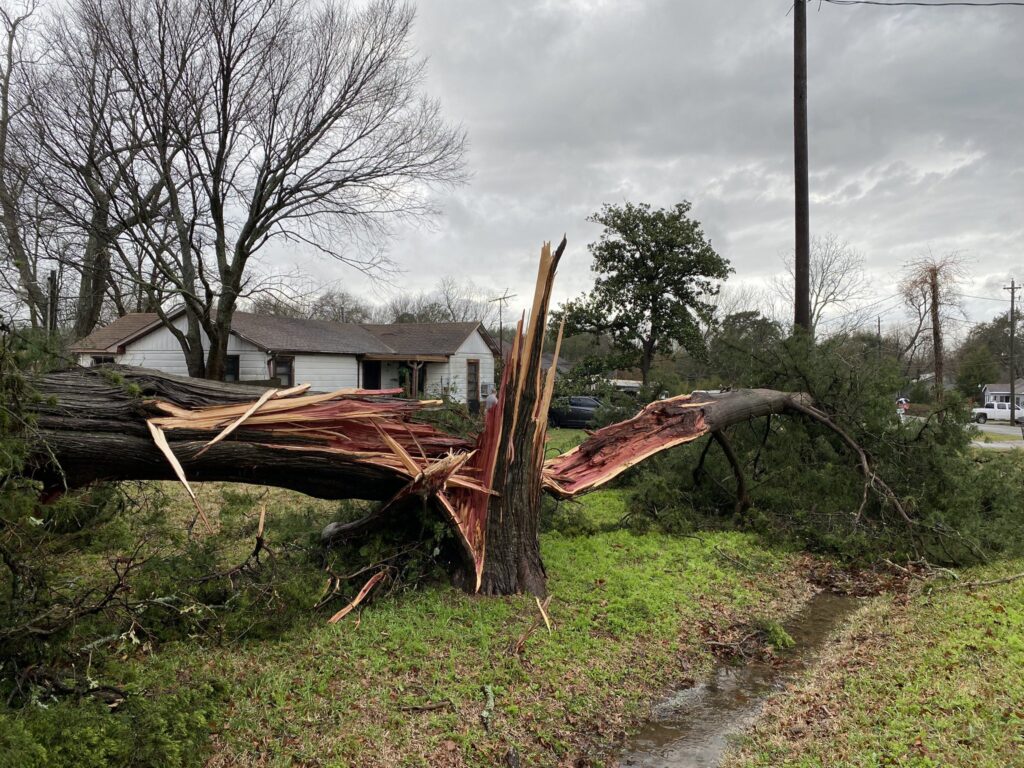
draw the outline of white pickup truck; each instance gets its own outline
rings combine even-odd
[[[981,407],[971,409],[972,420],[980,424],[984,424],[989,420],[1002,420],[1009,421],[1010,417],[1010,404],[1001,402],[998,403],[990,402]],[[1018,423],[1024,421],[1024,409],[1017,405],[1015,416]]]

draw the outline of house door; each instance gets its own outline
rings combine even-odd
[[[376,361],[364,360],[362,364],[362,388],[372,390],[377,390],[381,389],[381,361]]]
[[[467,404],[471,413],[475,414],[479,412],[480,404],[480,381],[479,368],[480,364],[478,360],[468,360],[467,365]]]

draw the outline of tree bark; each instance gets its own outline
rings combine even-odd
[[[632,419],[600,429],[574,450],[544,462],[546,414],[554,379],[543,377],[531,354],[510,358],[499,399],[475,444],[411,419],[423,404],[359,391],[315,395],[284,394],[278,399],[250,387],[173,376],[143,369],[77,369],[49,375],[36,382],[42,399],[32,406],[37,436],[27,474],[41,482],[48,495],[102,480],[168,480],[177,474],[153,436],[154,425],[188,480],[238,482],[285,487],[325,499],[367,499],[384,501],[379,514],[407,514],[400,501],[431,498],[459,533],[464,546],[466,567],[455,577],[466,589],[487,594],[544,593],[546,577],[538,543],[541,492],[565,498],[593,490],[649,456],[707,434],[718,435],[732,425],[769,414],[786,413],[808,417],[834,431],[854,452],[865,479],[864,502],[872,491],[912,523],[897,497],[871,469],[867,456],[851,437],[811,405],[807,395],[766,390],[740,390],[717,395],[697,394],[653,402]],[[332,536],[366,530],[373,522],[373,516],[354,527],[335,529]],[[739,502],[743,505],[746,494],[741,472],[737,472]]]
[[[29,472],[50,494],[104,480],[173,480],[177,475],[151,437],[146,421],[162,415],[152,402],[157,399],[186,409],[252,402],[264,389],[179,377],[142,369],[75,369],[45,376],[36,385],[44,401],[34,407],[36,439]],[[309,439],[277,435],[242,426],[231,437],[197,456],[216,430],[167,430],[166,437],[189,479],[197,481],[227,481],[284,487],[324,499],[388,500],[408,482],[408,478],[386,466],[338,454]],[[467,450],[471,445],[460,438],[445,438],[451,448]]]

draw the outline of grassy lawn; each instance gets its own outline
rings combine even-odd
[[[1022,440],[1021,435],[1009,435],[993,433],[979,433],[977,438],[980,442],[989,443],[1012,442],[1018,442]]]
[[[546,452],[548,456],[552,456],[567,452],[578,445],[585,440],[587,436],[587,432],[583,429],[549,428],[548,433],[548,439]]]
[[[514,748],[524,765],[557,766],[581,758],[604,765],[664,687],[693,680],[712,664],[706,640],[736,621],[787,616],[809,593],[801,557],[764,548],[753,537],[737,533],[711,533],[695,538],[605,530],[588,535],[543,534],[542,547],[550,581],[552,633],[544,629],[533,597],[485,598],[466,595],[441,582],[411,585],[376,600],[334,626],[324,621],[342,602],[314,611],[324,579],[315,569],[274,589],[288,589],[280,617],[261,615],[261,605],[232,604],[210,621],[235,626],[231,641],[203,632],[162,638],[136,630],[81,657],[91,679],[128,691],[128,700],[111,713],[100,702],[70,698],[0,716],[0,753],[18,755],[18,765],[397,766],[495,766]],[[216,484],[199,487],[215,527],[236,532],[221,561],[234,564],[250,550],[257,509],[267,505],[267,544],[281,554],[297,530],[313,530],[331,517],[330,505],[278,490],[267,493]],[[596,526],[616,522],[626,510],[623,492],[611,490],[585,496],[578,511]],[[81,645],[111,631],[111,627],[83,627],[72,642]],[[171,573],[154,590],[172,590],[183,574]],[[96,550],[86,556],[98,566],[106,555]],[[173,484],[164,484],[167,493],[181,493]],[[153,631],[148,614],[139,621]]]
[[[725,763],[731,768],[756,768],[771,766],[969,766],[995,768],[1024,764],[1024,579],[1012,583],[973,589],[946,589],[948,582],[909,597],[890,594],[871,599],[848,626],[814,672],[794,689],[772,700],[750,740]],[[1024,571],[1024,561],[1013,561],[960,574],[962,581],[988,581]]]
[[[711,535],[701,541],[615,531],[582,537],[546,534],[542,546],[550,577],[552,634],[540,626],[533,598],[477,598],[437,585],[388,597],[338,625],[328,627],[318,615],[272,641],[245,643],[197,655],[192,644],[163,651],[180,671],[198,670],[228,686],[230,703],[215,729],[214,754],[208,765],[493,766],[513,747],[526,765],[555,765],[582,755],[592,758],[620,741],[630,726],[645,714],[650,698],[662,687],[701,670],[710,662],[701,633],[748,615],[782,615],[805,591],[793,574],[794,559],[761,548],[750,538],[736,534]],[[612,498],[589,497],[597,512],[617,502]],[[518,655],[512,647],[534,626]],[[494,706],[484,726],[489,690]],[[736,562],[758,571],[756,578]]]
[[[137,593],[157,597],[130,625],[98,615],[79,624],[65,644],[83,650],[74,656],[78,677],[125,694],[113,707],[88,695],[51,698],[0,713],[0,767],[149,766],[226,768],[230,766],[491,766],[507,764],[512,749],[523,766],[613,765],[618,749],[664,691],[697,682],[713,664],[708,642],[736,629],[736,623],[783,620],[809,596],[807,557],[764,546],[756,537],[736,532],[703,532],[698,537],[632,533],[618,525],[629,512],[629,491],[616,487],[546,508],[542,549],[549,577],[551,632],[547,632],[533,597],[484,598],[463,594],[440,579],[405,582],[332,626],[325,623],[367,576],[353,578],[346,594],[317,610],[326,578],[314,544],[322,524],[359,510],[285,491],[219,484],[196,485],[217,532],[189,543],[183,533],[192,509],[175,483],[151,483],[136,491],[166,498],[146,518],[138,504],[80,541],[74,560],[77,579],[96,579],[141,537],[148,537],[148,570],[132,584]],[[732,768],[769,766],[1020,765],[1024,739],[1024,580],[971,591],[938,589],[870,598],[806,679],[769,703],[764,717],[743,748],[729,758]],[[209,573],[229,574],[250,552],[261,509],[266,509],[266,541],[273,553],[256,572],[207,579]],[[582,430],[552,430],[549,452],[567,451],[586,437]],[[337,573],[353,573],[382,555],[366,549],[332,565]],[[1024,570],[1023,561],[966,573],[964,579],[982,580]]]

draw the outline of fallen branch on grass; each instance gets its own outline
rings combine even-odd
[[[1024,573],[1020,573],[1014,575],[998,579],[978,581],[960,582],[944,587],[935,591],[947,591],[957,589],[973,589],[1007,584],[1016,582],[1024,579]]]

